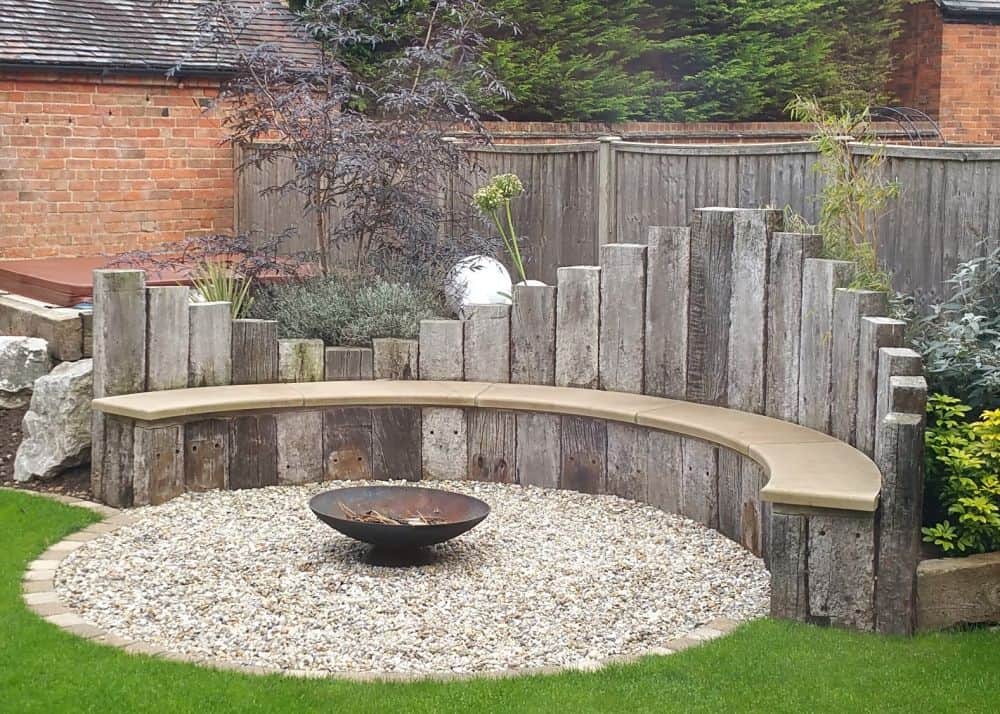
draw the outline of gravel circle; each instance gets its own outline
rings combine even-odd
[[[160,646],[188,656],[317,673],[466,674],[547,667],[592,666],[604,659],[645,654],[715,618],[745,620],[767,614],[770,579],[762,561],[715,531],[678,516],[623,499],[528,487],[469,482],[438,482],[434,486],[469,494],[490,503],[492,514],[470,533],[433,548],[430,563],[408,569],[367,564],[368,549],[319,522],[307,507],[308,498],[321,491],[360,483],[329,483],[188,494],[161,506],[137,509],[138,520],[73,552],[58,568],[55,587],[63,601],[85,619],[118,636]]]

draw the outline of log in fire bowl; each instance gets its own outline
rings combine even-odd
[[[428,488],[400,486],[370,486],[336,489],[318,494],[310,500],[309,506],[318,518],[344,535],[386,550],[408,550],[443,542],[462,534],[477,525],[489,515],[490,507],[483,501],[463,494]]]

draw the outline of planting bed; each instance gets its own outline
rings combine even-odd
[[[686,519],[620,498],[487,483],[441,482],[439,486],[485,499],[494,511],[480,526],[452,542],[435,547],[427,563],[417,567],[388,567],[368,563],[368,548],[340,535],[318,521],[305,505],[312,494],[347,483],[329,483],[185,495],[164,505],[137,510],[138,520],[75,551],[60,565],[55,583],[61,599],[84,619],[116,635],[200,659],[319,673],[447,674],[598,665],[601,661],[664,650],[672,640],[716,619],[745,620],[766,614],[770,580],[762,561],[718,533]]]

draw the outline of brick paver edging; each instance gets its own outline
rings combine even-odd
[[[449,672],[413,674],[346,672],[324,673],[253,666],[223,660],[202,658],[169,651],[162,647],[116,636],[88,622],[64,603],[55,589],[56,572],[63,559],[85,544],[132,523],[139,518],[135,514],[81,499],[55,494],[27,492],[69,505],[90,509],[105,517],[103,521],[88,526],[52,546],[30,563],[22,578],[22,596],[27,608],[48,622],[70,633],[96,643],[119,648],[130,654],[152,656],[162,659],[200,665],[209,668],[258,675],[279,675],[302,678],[332,678],[361,681],[461,680],[479,678],[505,678],[543,674],[552,674],[580,668],[568,667],[549,667],[466,674],[458,674]],[[586,668],[593,672],[609,665],[632,662],[648,655],[669,655],[720,637],[732,631],[741,624],[735,620],[720,618],[700,626],[683,636],[670,641],[667,646],[639,655],[612,658]],[[1,490],[26,491],[5,488]]]

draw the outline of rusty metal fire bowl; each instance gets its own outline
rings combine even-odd
[[[404,550],[417,548],[447,541],[475,527],[489,515],[491,507],[483,501],[463,494],[429,488],[401,486],[365,486],[336,489],[318,494],[310,500],[309,507],[319,519],[344,535],[382,549]]]

